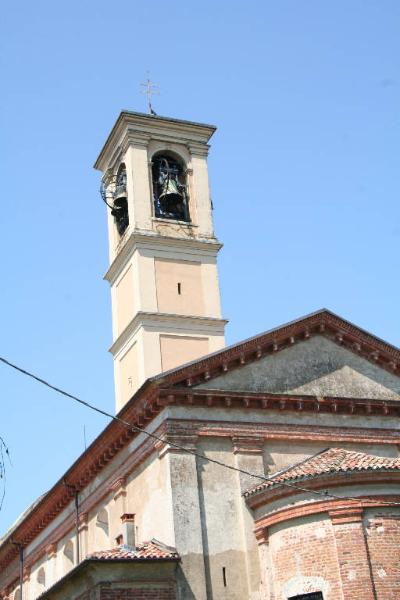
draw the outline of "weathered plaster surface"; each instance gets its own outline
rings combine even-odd
[[[345,348],[341,347],[322,336],[316,336],[288,348],[215,378],[196,387],[208,389],[259,391],[274,393],[292,393],[359,398],[400,399],[400,379]]]
[[[223,469],[214,463],[200,460],[198,463],[200,500],[203,531],[203,541],[207,580],[207,598],[241,600],[249,597],[249,593],[245,557],[245,546],[242,529],[240,525],[243,499],[240,494],[240,483],[238,474],[227,469]],[[218,440],[209,438],[201,441],[199,448],[203,455],[234,465],[231,440]],[[225,568],[226,587],[224,584],[223,569]]]
[[[211,430],[214,423],[223,421],[235,424],[264,425],[267,431],[275,425],[287,425],[285,424],[314,426],[317,428],[323,426],[340,427],[345,431],[348,427],[365,428],[400,429],[400,420],[396,417],[386,417],[375,415],[367,416],[359,415],[304,413],[274,410],[248,409],[233,409],[197,407],[190,408],[184,407],[169,407],[169,414],[172,418],[181,419],[200,420],[208,422]]]

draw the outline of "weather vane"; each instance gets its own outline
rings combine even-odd
[[[146,88],[140,91],[147,96],[148,110],[150,114],[154,115],[158,114],[154,110],[151,103],[151,98],[155,95],[159,95],[159,87],[150,80],[149,76],[149,72],[147,70],[147,78],[145,82],[140,84],[142,88]]]

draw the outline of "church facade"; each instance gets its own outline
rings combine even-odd
[[[214,234],[207,170],[208,145],[214,126],[125,112],[120,115],[95,165],[102,173],[102,196],[108,207],[110,265],[106,275],[111,287],[117,416],[53,487],[20,517],[0,541],[0,597],[9,600],[92,600],[394,600],[400,597],[400,350],[325,309],[227,348],[223,347],[225,321],[221,315],[216,259],[220,245]]]

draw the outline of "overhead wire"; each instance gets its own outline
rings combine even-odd
[[[268,482],[278,486],[282,486],[306,493],[317,495],[325,498],[330,498],[342,500],[353,500],[358,502],[366,497],[339,496],[326,490],[322,491],[308,488],[292,483],[285,481],[277,481],[274,477],[270,477],[252,472],[229,464],[196,451],[171,441],[166,442],[164,438],[139,426],[135,425],[84,400],[70,393],[23,368],[0,356],[0,362],[60,394],[79,403],[84,406],[108,418],[121,424],[126,428],[137,433],[141,433],[162,443],[166,443],[170,446],[192,455],[206,461],[264,482]],[[400,502],[380,502],[380,505],[400,506]],[[369,497],[373,499],[374,495]]]

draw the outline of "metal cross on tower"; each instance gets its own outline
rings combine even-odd
[[[147,71],[147,78],[145,82],[140,84],[144,89],[140,91],[147,96],[148,109],[150,114],[155,115],[156,115],[156,113],[153,108],[151,102],[151,97],[154,95],[159,95],[158,86],[151,81],[149,77],[149,73]]]

